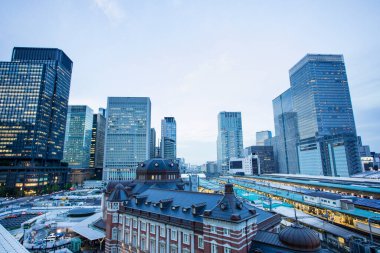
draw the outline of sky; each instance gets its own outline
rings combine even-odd
[[[307,53],[328,53],[344,55],[358,135],[362,136],[363,143],[370,145],[372,151],[380,151],[380,1],[374,0],[325,0],[313,1],[269,0],[263,1],[245,0],[80,0],[25,1],[17,0],[3,0],[0,5],[0,61],[10,61],[13,46],[50,47],[62,49],[74,62],[69,103],[73,105],[80,104],[88,105],[96,112],[99,107],[106,107],[107,96],[135,96],[150,97],[152,104],[152,126],[160,134],[160,120],[166,116],[175,116],[177,124],[177,156],[186,158],[186,162],[199,165],[208,161],[216,160],[217,114],[222,111],[242,111],[244,147],[255,144],[255,131],[274,130],[272,100],[290,86],[288,70]]]

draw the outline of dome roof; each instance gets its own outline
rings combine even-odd
[[[139,164],[136,170],[136,182],[145,182],[174,181],[180,178],[179,167],[177,163],[172,160],[159,158],[154,158],[156,159],[151,159],[146,161]]]
[[[155,158],[146,161],[139,164],[137,168],[137,171],[172,171],[174,172],[179,171],[178,166],[179,165],[172,160],[159,158]]]
[[[311,251],[318,249],[321,245],[320,240],[316,232],[297,223],[296,223],[282,230],[279,234],[279,238],[281,242],[291,248],[304,251],[304,252]]]
[[[111,193],[109,198],[108,201],[113,202],[120,202],[128,200],[128,196],[125,190],[123,185],[119,183],[119,184],[116,185],[114,189]]]

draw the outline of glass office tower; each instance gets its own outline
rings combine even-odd
[[[266,131],[262,131],[256,132],[256,146],[263,146],[265,145],[264,142],[267,138],[268,139],[272,138],[272,132],[268,130],[264,130]]]
[[[242,125],[242,121],[241,112],[220,112],[218,115],[218,126],[217,149],[217,160],[219,172],[224,173],[228,172],[230,158],[236,158],[243,157],[243,142]]]
[[[300,174],[306,174],[337,176],[348,176],[360,172],[361,167],[358,151],[356,131],[351,101],[344,60],[342,55],[331,55],[309,54],[302,59],[289,71],[290,78],[293,108],[297,115],[299,139],[298,152],[299,158]]]
[[[142,162],[150,158],[150,151],[151,107],[151,103],[149,97],[109,97],[107,107],[106,139],[103,175],[103,181],[116,180],[131,180],[135,178],[135,173],[138,163]]]
[[[155,128],[151,128],[150,141],[150,158],[155,158],[155,154],[156,142],[156,133]]]
[[[64,157],[63,161],[68,163],[69,167],[74,168],[90,168],[90,152],[92,132],[93,120],[93,111],[90,107],[83,105],[71,105],[68,109],[64,149]]]
[[[0,62],[0,164],[1,168],[0,179],[0,186],[21,189],[25,193],[32,194],[40,190],[49,183],[62,187],[66,181],[67,167],[62,166],[63,151],[67,108],[72,68],[72,62],[60,49],[38,48],[23,48],[17,47],[13,49],[12,62]]]
[[[105,133],[106,127],[106,120],[102,113],[93,114],[92,136],[91,140],[90,159],[90,168],[103,168],[104,156]]]
[[[161,154],[162,158],[167,159],[176,159],[176,122],[174,117],[163,117],[165,118],[161,120]]]
[[[297,115],[293,108],[291,89],[289,89],[283,93],[279,96],[273,100],[274,121],[276,138],[273,142],[274,151],[277,162],[278,169],[277,169],[279,173],[289,174],[294,174],[299,173],[299,169],[297,149],[298,137],[298,128]]]

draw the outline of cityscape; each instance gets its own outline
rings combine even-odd
[[[161,76],[147,67],[154,56],[142,55],[135,65],[114,59],[110,61],[103,53],[125,57],[123,50],[133,57],[133,47],[151,50],[145,40],[139,45],[120,45],[116,39],[112,48],[104,47],[85,55],[73,50],[73,42],[63,39],[19,39],[7,28],[6,36],[0,36],[1,51],[0,70],[0,252],[109,253],[145,252],[160,253],[263,253],[340,252],[355,253],[380,252],[380,152],[377,116],[380,110],[377,88],[366,92],[371,99],[357,99],[361,91],[353,83],[361,83],[356,74],[370,63],[360,62],[343,47],[313,47],[288,61],[287,68],[275,66],[266,75],[287,75],[288,83],[271,89],[271,76],[258,85],[238,86],[239,78],[226,86],[222,80],[218,91],[202,82],[197,87],[186,82],[198,75],[220,75],[229,81],[228,73],[236,71],[246,78],[244,67],[225,55],[213,66],[204,63],[198,73],[185,75],[185,82],[178,87],[162,85]],[[83,15],[102,15],[109,30],[124,40],[137,20],[150,20],[146,13],[157,16],[163,10],[171,21],[174,12],[191,18],[188,23],[178,16],[178,26],[191,31],[197,22],[190,10],[196,7],[205,7],[199,14],[208,14],[204,26],[207,36],[196,34],[191,43],[212,38],[212,24],[219,29],[242,29],[240,21],[223,22],[225,12],[248,23],[258,21],[249,15],[250,8],[269,8],[272,4],[245,3],[234,4],[223,1],[224,7],[183,1],[132,4],[116,0],[99,0],[77,3],[68,0],[66,4],[37,2],[33,6],[20,0],[5,4],[4,19],[13,27],[20,27],[20,33],[30,34],[26,28],[12,19],[13,15],[30,10],[44,12],[59,24],[57,31],[66,31],[73,21],[64,21],[71,11],[83,11]],[[370,22],[376,31],[379,4],[372,1],[360,3],[349,3],[344,7],[347,12],[364,9],[359,15],[369,15],[360,25]],[[167,72],[176,77],[181,68],[188,66],[185,58],[193,54],[163,47],[168,56],[161,58],[164,68],[173,52],[181,55]],[[106,72],[108,83],[77,84],[77,80],[103,81],[101,72]],[[105,60],[86,70],[83,64],[103,55]],[[78,43],[92,43],[85,30],[78,34]],[[141,75],[141,84],[130,84],[129,76]],[[374,114],[364,122],[364,103]],[[157,77],[156,85],[145,85],[143,80]],[[299,5],[292,0],[287,7],[274,0],[285,10]],[[53,25],[39,17],[29,22],[42,22],[46,27]],[[112,83],[120,74],[124,77],[115,89]],[[374,60],[373,66],[362,75],[374,72],[379,61]],[[310,2],[299,7],[325,8]],[[294,21],[289,16],[281,16],[290,24]],[[93,44],[107,38],[105,32]],[[372,34],[374,42],[379,42],[380,36]],[[354,39],[372,40],[364,35]],[[269,42],[262,50],[272,50]],[[212,23],[209,17],[219,21],[218,25]],[[361,60],[369,53],[363,49]],[[380,77],[371,75],[375,84]],[[213,6],[220,15],[210,12]],[[329,10],[325,17],[333,19]],[[88,22],[79,22],[77,29]],[[219,80],[208,77],[202,81]],[[168,22],[164,18],[156,24]],[[62,16],[53,18],[55,12]]]

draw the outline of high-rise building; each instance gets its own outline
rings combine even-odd
[[[177,140],[176,135],[176,122],[174,117],[165,117],[165,118],[161,120],[161,154],[162,158],[167,159],[176,159],[176,144]]]
[[[257,155],[258,160],[260,165],[260,174],[265,174],[278,173],[275,166],[274,159],[273,147],[271,146],[251,146],[244,149],[245,157],[246,157],[250,155]]]
[[[107,119],[104,162],[103,175],[103,180],[107,181],[112,180],[131,180],[135,178],[135,173],[138,163],[149,159],[150,153],[151,103],[149,97],[109,97],[107,105]]]
[[[151,159],[156,157],[155,155],[156,139],[156,132],[154,128],[151,128],[150,133],[150,157]]]
[[[361,165],[358,150],[356,130],[344,60],[342,55],[331,55],[309,54],[302,59],[289,71],[294,110],[297,114],[299,138],[299,144],[298,148],[300,171],[301,174],[312,174],[334,176],[348,176],[357,173],[361,171]]]
[[[34,48],[14,47],[11,62],[0,62],[0,165],[4,173],[0,171],[0,185],[9,188],[21,189],[26,193],[32,194],[41,190],[48,184],[60,187],[66,183],[67,167],[62,166],[61,161],[63,157],[64,138],[71,76],[73,63],[62,50],[47,48]]]
[[[272,132],[268,130],[264,130],[266,131],[262,131],[256,132],[256,146],[263,146],[265,145],[264,142],[267,138],[268,139],[272,138]]]
[[[223,173],[227,173],[229,166],[229,160],[234,157],[238,158],[243,156],[243,144],[242,123],[241,112],[220,112],[218,115],[218,126],[217,149],[217,158],[218,168],[219,172]]]
[[[299,173],[298,154],[297,150],[298,136],[298,129],[297,114],[298,113],[294,112],[292,98],[291,89],[288,89],[276,98],[273,101],[274,122],[275,126],[275,130],[276,138],[271,138],[274,140],[271,140],[274,151],[274,157],[276,158],[278,169],[277,171],[280,173],[289,174],[295,174]]]
[[[343,56],[337,55],[308,54],[289,70],[291,87],[285,92],[273,101],[276,135],[278,139],[278,161],[281,172],[293,173],[295,166],[291,162],[295,157],[294,146],[297,150],[299,173],[313,175],[340,176],[348,176],[360,172],[361,168],[356,131],[350,95]]]
[[[67,118],[65,140],[63,161],[68,163],[69,167],[74,168],[90,168],[90,152],[92,131],[93,119],[93,110],[89,107],[85,105],[70,105],[68,109],[68,114]]]
[[[106,120],[102,113],[93,114],[92,136],[91,140],[90,159],[90,168],[94,168],[95,170],[95,174],[100,177],[94,177],[97,179],[101,179],[102,176],[100,172],[102,171],[104,159],[105,132],[106,126]]]

